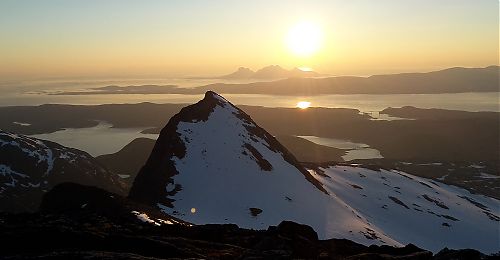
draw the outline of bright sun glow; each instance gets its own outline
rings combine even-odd
[[[313,23],[309,22],[300,22],[290,29],[286,38],[286,44],[290,50],[293,54],[302,57],[307,57],[311,56],[317,52],[320,48],[322,44],[323,38],[323,34],[319,26]]]
[[[301,109],[305,109],[309,107],[310,107],[311,103],[312,102],[305,101],[302,101],[298,102],[296,106]]]

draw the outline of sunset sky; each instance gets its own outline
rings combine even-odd
[[[0,8],[0,78],[71,77],[155,77],[213,75],[228,73],[241,66],[257,69],[266,65],[277,64],[286,68],[309,67],[319,72],[340,75],[361,75],[413,71],[426,71],[456,66],[479,67],[498,64],[499,55],[498,0],[433,0],[273,1],[163,1],[87,0],[83,1],[51,0],[1,0]],[[321,35],[313,52],[305,56],[299,55],[290,48],[290,30],[300,23],[312,24],[312,30]],[[294,38],[300,40],[302,32]]]

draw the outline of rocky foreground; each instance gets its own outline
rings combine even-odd
[[[118,195],[97,188],[68,183],[57,186],[44,197],[40,211],[36,213],[10,214],[0,214],[0,232],[2,236],[2,249],[0,254],[2,259],[160,259],[184,258],[205,259],[288,259],[292,258],[313,259],[494,259],[494,256],[486,256],[475,250],[443,250],[435,255],[410,244],[401,248],[386,246],[364,246],[345,239],[318,240],[318,234],[310,227],[285,220],[277,226],[272,226],[265,230],[255,230],[243,229],[233,224],[213,225],[193,225],[157,212],[153,209],[136,203]]]

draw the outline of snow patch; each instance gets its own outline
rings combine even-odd
[[[447,174],[442,176],[438,178],[435,178],[440,181],[444,181],[446,178],[447,176],[448,178],[449,174]]]
[[[325,188],[334,196],[343,201],[354,210],[373,227],[382,230],[384,234],[402,244],[412,243],[420,247],[436,252],[445,247],[456,249],[465,248],[473,248],[489,254],[497,252],[499,243],[498,230],[500,210],[500,201],[482,195],[472,194],[464,189],[442,183],[438,184],[431,180],[415,176],[399,171],[389,171],[385,170],[377,171],[361,168],[354,168],[347,166],[333,166],[323,170],[326,177],[322,175],[312,175],[324,184]],[[353,189],[352,185],[363,187],[363,189]]]
[[[36,139],[25,136],[21,136],[19,135],[6,132],[0,132],[0,147],[7,146],[11,146],[19,148],[19,149],[30,157],[36,158],[38,159],[37,163],[39,164],[43,162],[47,162],[47,168],[45,174],[46,176],[52,171],[55,158],[53,158],[53,154],[51,149],[41,141]],[[10,141],[7,141],[2,138],[4,136],[14,139]],[[42,146],[42,149],[32,144],[38,144],[38,146]],[[21,143],[14,140],[21,140],[23,145]],[[22,147],[24,146],[22,145],[28,146],[32,148]],[[42,153],[43,150],[46,153]]]
[[[161,226],[161,224],[149,218],[149,216],[147,214],[138,212],[139,211],[131,211],[132,214],[136,215],[137,218],[143,222],[153,224],[157,226]]]
[[[11,123],[21,126],[31,126],[31,124],[29,123],[21,122],[17,122],[15,121]]]
[[[16,176],[22,178],[29,178],[29,176],[18,172],[11,169],[10,166],[4,165],[5,164],[0,164],[0,175],[10,178],[10,181],[4,183],[5,186],[14,187],[15,187],[18,182],[19,182]]]
[[[467,166],[470,168],[478,169],[482,169],[486,167],[487,166],[485,166],[474,164]]]
[[[431,163],[421,163],[417,165],[424,166],[440,166],[444,164],[441,162],[433,162]]]

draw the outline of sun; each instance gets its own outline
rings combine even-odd
[[[309,57],[313,55],[318,52],[321,47],[323,39],[323,34],[321,28],[317,25],[311,22],[305,21],[298,23],[291,28],[288,33],[285,41],[287,46],[292,53],[297,56],[302,57]]]
[[[312,102],[305,101],[301,101],[297,103],[296,107],[300,108],[301,109],[305,109],[310,107],[311,103]]]

